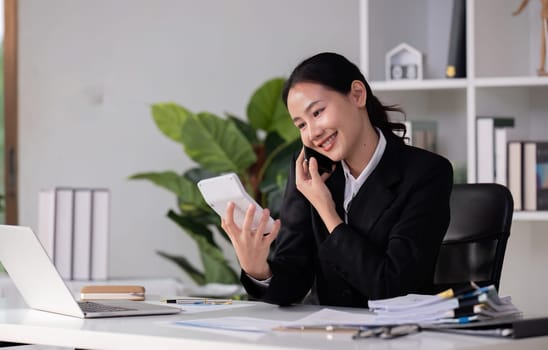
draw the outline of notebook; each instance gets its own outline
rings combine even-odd
[[[18,226],[0,225],[0,261],[9,275],[25,301],[30,308],[60,314],[83,318],[148,315],[169,314],[179,313],[181,309],[169,306],[155,305],[139,301],[109,300],[97,302],[77,302],[63,280],[33,231],[29,227]]]

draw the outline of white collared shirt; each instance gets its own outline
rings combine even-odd
[[[379,163],[386,148],[386,140],[381,130],[376,128],[379,137],[379,141],[371,159],[357,178],[354,178],[344,160],[341,162],[345,178],[345,188],[343,205],[345,212],[345,222],[347,222],[347,214],[352,200]]]

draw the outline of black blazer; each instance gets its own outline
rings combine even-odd
[[[252,296],[274,304],[285,305],[301,302],[313,285],[319,304],[330,305],[366,307],[369,299],[387,298],[412,293],[427,293],[431,291],[434,270],[441,242],[446,232],[450,218],[449,201],[453,178],[452,167],[448,160],[431,152],[406,145],[391,132],[384,132],[387,143],[385,151],[378,165],[351,202],[348,214],[348,223],[339,224],[330,235],[323,222],[314,208],[295,187],[295,158],[292,163],[280,216],[282,227],[275,244],[274,253],[269,263],[273,276],[267,289],[258,287],[242,272],[241,280],[248,293]],[[326,182],[332,194],[338,214],[344,219],[343,201],[345,181],[342,166],[338,163],[336,169]]]

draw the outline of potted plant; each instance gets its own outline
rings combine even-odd
[[[281,92],[284,82],[283,78],[275,78],[264,83],[253,93],[248,103],[246,121],[229,114],[223,118],[208,112],[193,113],[184,107],[175,103],[159,103],[151,105],[152,115],[157,126],[164,135],[183,146],[184,152],[199,166],[190,169],[181,174],[171,171],[138,173],[129,178],[134,180],[141,179],[148,180],[176,195],[176,209],[168,209],[167,216],[195,241],[199,249],[203,270],[198,269],[184,257],[161,251],[157,252],[177,264],[199,285],[211,283],[239,284],[239,273],[231,267],[215,239],[215,231],[219,232],[221,237],[228,238],[220,226],[220,219],[204,201],[196,185],[199,180],[228,172],[236,173],[252,197],[263,206],[270,209],[273,217],[277,217],[280,209],[282,195],[285,187],[291,157],[301,146],[298,129],[294,127],[286,108],[281,99]]]

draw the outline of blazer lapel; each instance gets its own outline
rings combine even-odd
[[[387,143],[385,151],[379,163],[376,168],[355,196],[350,205],[348,216],[348,223],[351,224],[353,220],[359,220],[361,228],[368,232],[372,229],[377,220],[394,199],[397,193],[393,189],[400,181],[402,177],[400,163],[401,141],[390,133],[384,133]]]

